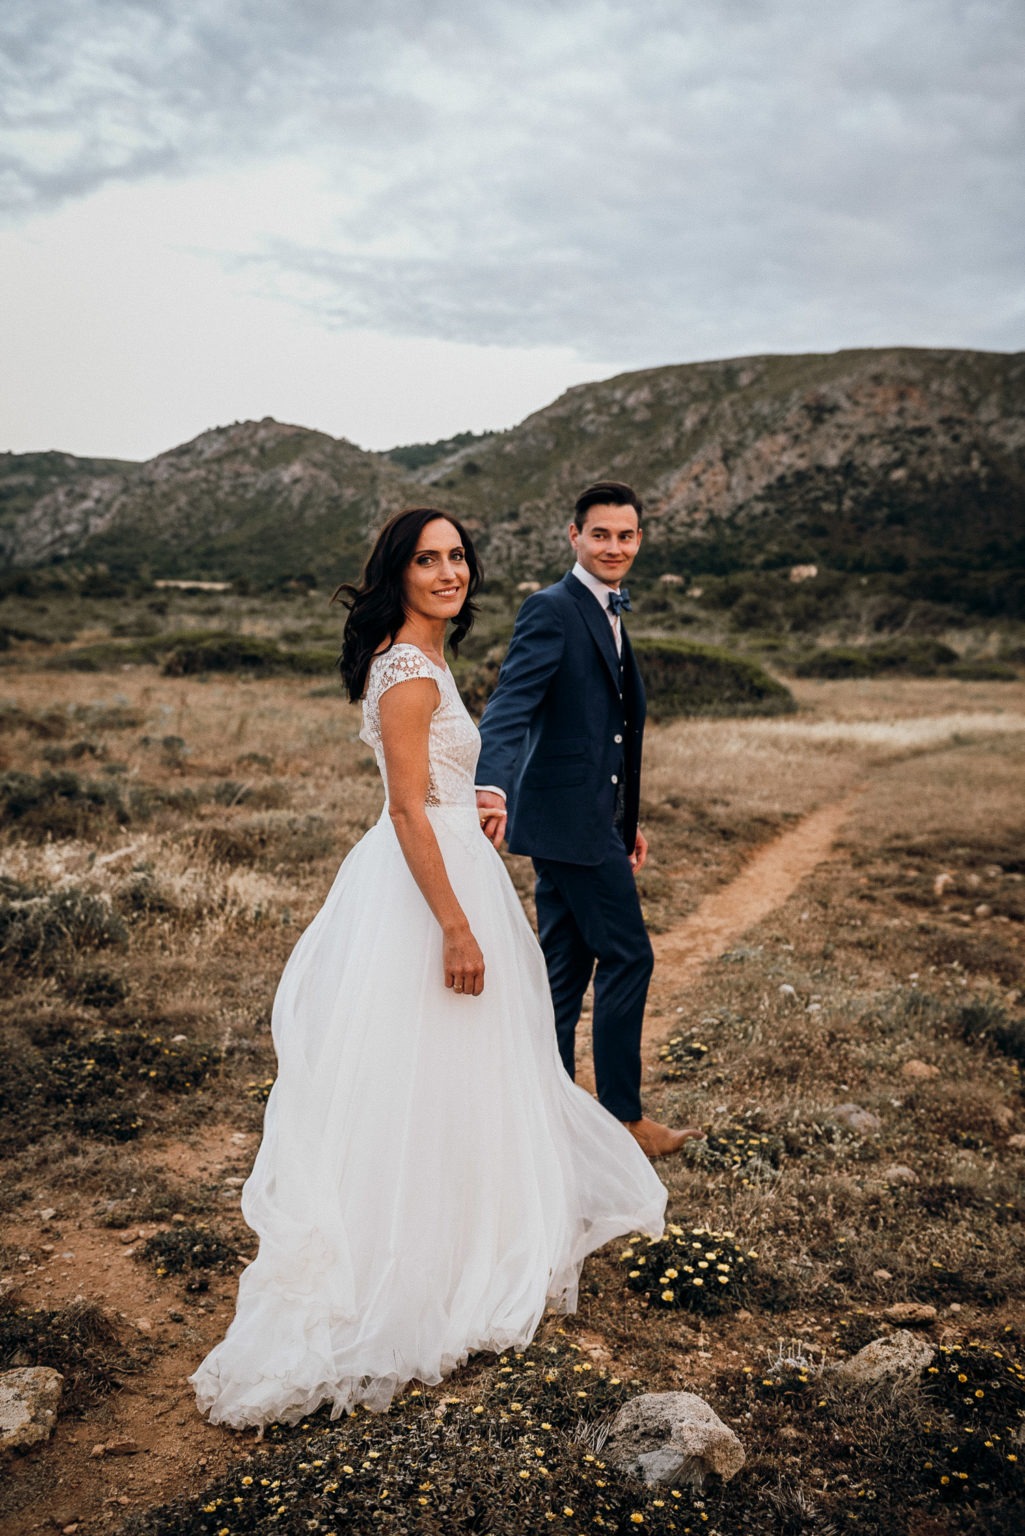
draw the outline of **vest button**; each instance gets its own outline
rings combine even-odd
[[[619,783],[618,775],[613,774],[611,777],[611,781],[614,786]]]
[[[616,734],[614,737],[614,743],[618,745],[622,743],[623,739],[622,734]]]

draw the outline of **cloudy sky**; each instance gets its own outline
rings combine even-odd
[[[574,383],[648,366],[744,354],[894,344],[1025,349],[1025,8],[1020,0],[2,0],[0,33],[0,448],[144,458],[222,422],[273,414],[374,448],[515,423]]]

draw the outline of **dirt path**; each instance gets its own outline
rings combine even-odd
[[[693,913],[666,933],[652,937],[656,963],[656,977],[671,978],[674,989],[693,980],[705,965],[731,947],[743,934],[783,904],[800,884],[830,853],[838,833],[862,790],[858,789],[813,812],[757,852],[737,877],[705,898]],[[657,1048],[676,1026],[671,1016],[651,1018],[645,1029],[645,1054],[649,1060],[657,1056]]]
[[[653,936],[655,967],[652,1002],[645,1023],[642,1064],[649,1070],[658,1064],[658,1048],[679,1025],[673,1013],[660,1014],[657,1007],[658,991],[669,986],[677,994],[681,985],[692,983],[704,966],[730,948],[741,936],[785,902],[802,882],[831,852],[840,828],[864,789],[860,787],[813,812],[757,852],[737,876],[705,898],[694,912],[666,933]],[[578,1029],[576,1081],[594,1093],[595,1089],[590,1033],[590,998]]]

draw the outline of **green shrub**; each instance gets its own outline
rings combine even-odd
[[[633,642],[652,717],[774,715],[792,712],[797,707],[789,690],[754,663],[717,648],[674,639],[640,639]]]
[[[81,1037],[65,1026],[56,1026],[34,1035],[24,1029],[6,1027],[0,1045],[0,1140],[12,1145],[26,1144],[53,1130],[70,1128],[83,1135],[122,1142],[138,1137],[143,1125],[139,1106],[148,1091],[184,1094],[199,1086],[219,1062],[220,1052],[198,1042],[169,1040],[166,1036],[131,1028],[100,1031]]]
[[[1020,1064],[1025,1066],[1025,1016],[1011,1017],[999,1002],[981,999],[962,1005],[954,1015],[954,1027],[965,1041],[975,1044],[987,1044],[997,1051],[1012,1058]]]
[[[385,1414],[358,1412],[329,1425],[324,1412],[294,1429],[269,1425],[261,1454],[238,1462],[199,1493],[132,1517],[123,1536],[181,1536],[306,1531],[362,1536],[381,1531],[410,1536],[529,1536],[549,1530],[568,1536],[584,1531],[619,1533],[637,1530],[655,1536],[709,1529],[705,1498],[689,1486],[649,1488],[607,1466],[598,1449],[611,1413],[639,1389],[591,1362],[577,1346],[562,1340],[553,1344],[534,1343],[528,1351],[475,1362],[477,1372],[464,1396],[442,1399],[413,1390]]]
[[[86,835],[99,824],[122,824],[130,818],[119,785],[111,779],[103,781],[85,779],[68,770],[54,772],[48,771],[39,776],[21,772],[8,772],[0,777],[0,825],[16,825],[19,830],[33,836],[80,837]]]
[[[134,1369],[134,1362],[122,1344],[116,1323],[95,1304],[78,1300],[58,1309],[18,1307],[6,1296],[0,1298],[0,1369],[17,1366],[46,1367],[59,1371],[65,1378],[62,1409],[76,1411],[121,1386],[123,1374]]]
[[[618,1258],[626,1270],[627,1286],[645,1298],[645,1304],[664,1310],[685,1310],[714,1316],[732,1306],[743,1305],[748,1295],[748,1282],[757,1253],[740,1249],[732,1232],[717,1232],[704,1228],[685,1229],[670,1224],[664,1237],[657,1240],[634,1234]]]
[[[230,634],[223,634],[178,641],[167,655],[162,670],[167,676],[181,676],[215,672],[239,672],[262,676],[292,673],[303,675],[320,675],[329,673],[338,665],[336,652],[325,649],[284,650],[274,641],[258,637]]]
[[[206,1271],[235,1272],[237,1265],[236,1248],[216,1237],[205,1228],[180,1225],[158,1233],[149,1238],[137,1252],[137,1258],[153,1266],[158,1276]]]
[[[67,955],[122,945],[128,940],[127,928],[118,913],[102,898],[76,888],[44,894],[10,887],[0,897],[0,961],[15,970],[32,970],[39,966],[56,967]]]
[[[933,676],[952,668],[958,661],[957,653],[942,642],[926,636],[904,636],[859,647],[851,646],[825,649],[799,662],[794,669],[797,676],[815,678],[837,678],[880,675],[888,673],[915,676]]]
[[[678,1081],[708,1059],[709,1047],[703,1043],[681,1035],[674,1035],[659,1047],[659,1058],[663,1065],[663,1076],[666,1081]]]
[[[668,638],[655,640],[641,638],[632,642],[644,680],[649,710],[654,719],[685,715],[732,716],[791,713],[797,706],[789,690],[754,663],[710,646]],[[478,719],[497,684],[505,648],[496,646],[477,665],[457,662],[453,670],[463,700],[471,714]]]
[[[964,681],[1017,681],[1019,674],[1017,669],[1009,663],[991,658],[962,659],[950,667],[950,675]]]
[[[5,702],[0,705],[0,729],[6,734],[11,731],[22,730],[39,739],[50,740],[61,737],[65,734],[68,728],[67,716],[64,711],[57,709],[49,709],[38,712],[29,711],[14,703]]]
[[[865,650],[852,647],[834,647],[820,652],[797,663],[794,669],[795,675],[806,678],[836,679],[872,676],[874,670]]]

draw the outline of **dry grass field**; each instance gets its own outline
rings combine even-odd
[[[419,1532],[666,1532],[1009,1536],[1022,1529],[1025,1113],[1020,1073],[1025,1054],[1025,683],[903,679],[794,683],[800,712],[773,720],[674,721],[651,733],[643,816],[653,850],[642,893],[660,957],[649,1016],[647,1105],[654,1116],[703,1124],[708,1139],[661,1169],[683,1248],[616,1243],[587,1262],[578,1314],[548,1320],[526,1358],[474,1360],[442,1389],[409,1395],[386,1416],[311,1422],[255,1440],[204,1425],[184,1380],[226,1326],[250,1237],[237,1211],[274,1065],[268,1023],[276,975],[346,852],[380,812],[381,791],[354,712],[316,678],[167,677],[150,664],[72,673],[23,655],[0,673],[1,1150],[0,1365],[56,1364],[68,1382],[51,1442],[7,1462],[0,1490],[2,1532]],[[602,1424],[627,1395],[667,1389],[698,1391],[741,1436],[748,1461],[729,1485],[647,1491],[602,1464]],[[831,1367],[897,1325],[904,1302],[936,1309],[915,1326],[937,1350],[931,1367],[885,1390],[844,1386]],[[722,1288],[713,1296],[683,1264],[693,1242],[716,1253]],[[529,869],[513,859],[509,869],[529,909]]]

